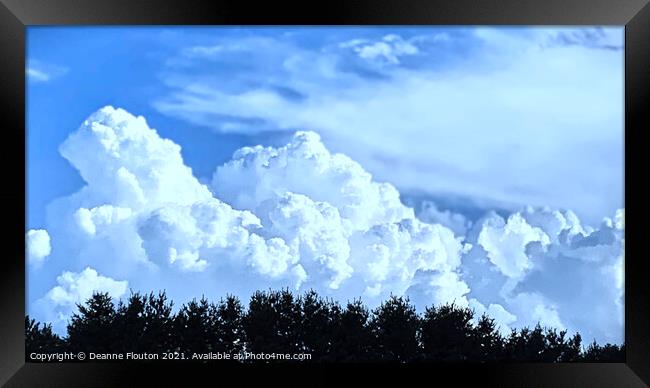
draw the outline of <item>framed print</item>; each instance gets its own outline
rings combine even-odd
[[[146,384],[153,378],[186,383],[187,376],[316,376],[333,379],[339,371],[373,378],[442,375],[462,383],[502,386],[648,386],[650,359],[647,318],[649,292],[636,240],[635,183],[625,172],[641,168],[636,147],[647,124],[649,8],[646,1],[580,2],[361,1],[298,5],[161,1],[101,2],[0,0],[2,75],[5,145],[8,252],[2,274],[3,313],[0,319],[0,381],[8,386],[32,386],[47,382],[67,386]],[[625,236],[632,206],[632,256]]]

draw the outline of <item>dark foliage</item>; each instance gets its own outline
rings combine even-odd
[[[395,361],[404,362],[413,361],[417,356],[419,352],[418,330],[420,322],[414,306],[411,305],[408,300],[401,297],[392,296],[389,300],[385,302],[374,311],[370,323],[372,336],[374,340],[374,357],[379,360]]]
[[[67,337],[61,338],[53,332],[51,325],[42,325],[27,316],[25,322],[27,361],[30,353],[46,354],[68,352],[122,353],[184,354],[186,360],[192,360],[192,354],[229,354],[232,361],[245,354],[309,354],[315,362],[526,362],[625,362],[625,345],[591,343],[584,349],[579,333],[568,338],[567,332],[539,326],[514,330],[504,338],[493,319],[485,315],[475,320],[473,311],[453,304],[428,307],[421,316],[407,298],[393,296],[371,312],[360,300],[349,301],[343,309],[337,302],[322,298],[313,289],[298,297],[288,290],[255,292],[246,309],[236,296],[228,296],[215,304],[203,298],[182,305],[175,315],[165,293],[143,295],[135,292],[126,300],[115,305],[108,294],[96,293],[83,304],[79,304],[67,327]]]
[[[253,353],[299,353],[301,349],[300,339],[301,325],[301,302],[288,290],[281,291],[257,292],[251,297],[247,314],[243,318],[245,338],[248,350]]]
[[[459,308],[452,304],[438,307],[429,307],[425,311],[421,326],[422,348],[423,358],[429,360],[452,361],[466,361],[481,355],[479,340],[489,345],[493,342],[499,342],[496,327],[488,327],[488,322],[483,322],[480,339],[476,329],[472,325],[473,312],[466,308]],[[493,346],[492,352],[498,352],[500,348]]]
[[[348,362],[360,362],[374,360],[375,356],[376,341],[374,336],[368,323],[370,315],[369,311],[359,299],[348,303],[345,309],[340,314],[340,318],[334,324],[334,331],[332,341],[332,350],[330,354],[331,358],[337,361]],[[336,308],[340,310],[337,304]]]
[[[625,345],[620,346],[613,344],[608,343],[603,346],[598,345],[595,341],[588,346],[583,355],[584,361],[589,362],[620,362],[621,354],[625,354]]]
[[[336,345],[336,334],[341,331],[340,324],[342,311],[338,305],[332,301],[325,300],[318,296],[315,291],[311,290],[304,295],[301,300],[300,307],[300,323],[298,328],[300,345],[300,352],[312,354],[315,359],[330,360],[334,360],[335,358],[333,351]]]
[[[81,351],[99,353],[111,353],[119,343],[119,329],[116,325],[116,313],[114,305],[111,298],[108,293],[96,293],[87,301],[85,305],[78,304],[78,313],[73,314],[70,322],[67,327],[68,337],[67,343],[70,350],[74,352]]]
[[[47,353],[47,354],[60,352],[65,350],[65,343],[57,335],[53,333],[51,325],[42,325],[34,320],[26,316],[25,321],[25,332],[26,354],[35,353]]]

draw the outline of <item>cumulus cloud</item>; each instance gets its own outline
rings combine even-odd
[[[357,162],[343,154],[330,152],[316,132],[296,132],[283,147],[245,147],[236,151],[229,162],[217,167],[208,184],[201,183],[182,159],[179,146],[151,129],[144,118],[107,106],[92,114],[60,147],[61,154],[77,169],[87,184],[76,193],[51,203],[47,231],[29,231],[35,241],[51,234],[55,249],[50,263],[72,263],[88,268],[77,274],[65,271],[51,290],[35,304],[46,319],[64,322],[78,300],[87,297],[95,285],[119,297],[126,289],[126,281],[137,290],[166,289],[172,298],[182,300],[203,294],[217,296],[234,292],[246,297],[254,290],[272,287],[312,288],[343,301],[361,295],[371,306],[392,294],[408,295],[418,307],[453,302],[493,316],[502,330],[536,323],[580,332],[587,338],[617,342],[622,340],[623,300],[624,210],[619,211],[595,228],[584,225],[572,211],[528,207],[504,217],[492,212],[473,222],[461,215],[438,209],[434,202],[422,207],[416,219],[414,210],[402,203],[399,192],[392,184],[379,182]]]
[[[51,252],[50,237],[46,230],[40,229],[35,230],[29,230],[26,234],[26,246],[28,262],[31,265],[38,265],[42,264],[46,257],[50,255]]]
[[[83,259],[93,257],[101,267],[103,259],[107,259],[102,250],[108,248],[117,260],[137,262],[153,268],[172,267],[187,271],[202,271],[209,265],[205,258],[215,258],[220,255],[239,258],[239,262],[249,264],[259,272],[275,276],[284,274],[294,259],[290,256],[289,247],[279,239],[265,239],[253,232],[259,225],[259,219],[250,212],[235,210],[225,203],[213,197],[209,190],[194,177],[190,168],[183,163],[179,146],[169,140],[160,138],[155,130],[149,128],[144,118],[133,116],[124,110],[105,107],[89,117],[78,130],[69,136],[59,149],[61,153],[78,171],[87,184],[80,191],[53,204],[50,211],[55,228],[65,236],[76,236],[67,245]]]
[[[445,226],[427,224],[415,218],[413,210],[401,204],[397,189],[390,184],[377,182],[360,165],[344,155],[330,153],[315,132],[299,132],[282,148],[249,147],[238,150],[231,161],[217,168],[209,187],[199,182],[182,160],[179,146],[157,134],[142,117],[136,117],[121,109],[106,106],[90,116],[60,147],[60,152],[80,173],[86,184],[79,192],[54,202],[50,207],[50,229],[61,256],[73,256],[84,265],[90,265],[111,276],[126,277],[137,287],[155,286],[168,289],[172,297],[182,288],[181,295],[205,293],[206,288],[219,293],[231,292],[233,282],[248,283],[237,287],[263,288],[276,286],[310,287],[344,298],[359,296],[378,301],[393,293],[417,292],[422,287],[426,305],[451,298],[466,303],[464,296],[469,290],[457,274],[462,246],[460,239]],[[193,278],[210,279],[181,284],[178,280]],[[173,279],[168,283],[155,283],[160,278]]]
[[[546,326],[578,331],[588,340],[623,342],[623,306],[624,210],[617,211],[613,219],[605,218],[598,229],[583,225],[573,212],[540,208],[527,207],[509,216],[506,220],[493,213],[479,221],[467,236],[469,242],[474,243],[470,252],[463,257],[463,278],[471,287],[470,298],[475,297],[479,303],[489,302],[517,318],[507,324],[514,326],[532,326],[539,322]],[[476,303],[480,312],[484,310]]]
[[[549,238],[541,229],[530,226],[522,217],[518,212],[509,217],[505,223],[501,217],[497,217],[488,218],[484,223],[477,241],[487,252],[487,256],[494,265],[505,275],[512,278],[521,277],[530,266],[526,250],[530,243],[537,242],[543,247],[549,244]]]
[[[76,304],[84,302],[91,297],[94,292],[108,293],[113,299],[118,299],[127,293],[128,281],[118,281],[108,277],[100,275],[97,271],[87,266],[85,269],[78,273],[66,271],[56,278],[57,285],[48,291],[43,297],[36,301],[36,306],[35,310],[39,313],[59,331],[64,327],[72,313],[76,311]]]
[[[462,236],[466,235],[467,231],[472,225],[472,221],[467,219],[466,215],[448,210],[443,210],[439,209],[437,204],[432,201],[426,200],[421,203],[416,215],[416,217],[426,223],[439,224],[449,228],[458,236]]]
[[[506,310],[502,305],[498,304],[490,303],[487,307],[476,299],[473,298],[469,300],[469,306],[474,312],[474,323],[478,323],[480,317],[484,314],[493,319],[500,333],[505,336],[510,334],[511,329],[510,325],[517,321],[517,317]]]
[[[286,146],[278,148],[266,147],[245,147],[236,152],[231,161],[217,168],[212,181],[212,189],[218,197],[223,199],[237,208],[255,210],[262,202],[275,197],[276,193],[292,192],[306,195],[314,200],[327,202],[338,209],[348,231],[367,230],[370,226],[385,222],[395,222],[407,218],[414,218],[413,210],[400,203],[398,190],[390,184],[374,182],[371,175],[357,163],[344,154],[331,154],[322,143],[319,135],[313,132],[298,132]]]
[[[260,216],[265,233],[299,245],[302,257],[309,258],[303,266],[313,266],[313,261],[327,263],[325,267],[334,272],[330,280],[330,287],[337,289],[341,280],[352,277],[365,283],[364,295],[375,296],[408,290],[417,272],[438,270],[444,273],[452,271],[459,265],[461,245],[450,230],[440,225],[428,225],[416,219],[413,210],[401,204],[397,190],[391,184],[374,182],[372,176],[357,163],[345,155],[329,153],[315,132],[298,132],[285,147],[247,147],[236,152],[232,160],[216,169],[211,186],[216,196],[232,204],[235,208],[248,210]],[[462,298],[463,290],[455,297]]]

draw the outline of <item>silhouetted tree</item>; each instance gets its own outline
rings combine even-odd
[[[580,334],[576,333],[570,340],[568,340],[567,344],[563,351],[559,361],[562,362],[568,362],[579,361],[581,354],[581,348],[582,340]]]
[[[379,359],[403,362],[412,361],[418,354],[418,335],[419,319],[414,306],[410,304],[408,298],[395,296],[392,296],[373,311],[373,315],[370,323],[373,335],[376,337],[377,349]]]
[[[421,330],[423,357],[427,359],[441,361],[463,361],[467,360],[471,357],[476,337],[472,326],[473,312],[468,308],[462,308],[450,303],[439,307],[429,307],[425,309]],[[483,331],[487,330],[488,322],[484,322]],[[486,335],[489,333],[482,333],[480,334]]]
[[[494,320],[486,315],[483,314],[473,329],[475,341],[474,342],[469,359],[473,361],[482,361],[491,362],[498,361],[502,357],[504,342],[503,338],[500,334]],[[461,318],[464,319],[464,317],[461,313]]]
[[[164,353],[172,350],[174,334],[172,330],[172,303],[167,303],[166,293],[162,292],[157,295],[151,293],[145,296],[135,292],[127,299],[126,303],[120,302],[117,307],[114,322],[114,326],[120,334],[116,341],[115,348],[121,352],[147,352]]]
[[[301,352],[310,353],[314,361],[318,360],[322,361],[330,358],[331,349],[334,341],[334,336],[337,330],[337,324],[341,318],[340,306],[330,301],[325,300],[319,296],[314,290],[309,290],[301,300],[301,319],[299,327],[301,346]]]
[[[224,301],[223,298],[215,308],[214,314],[216,321],[216,342],[214,345],[214,351],[230,353],[232,357],[243,350],[244,344],[243,338],[244,334],[243,319],[244,321],[244,309],[239,299],[229,294]]]
[[[530,334],[529,328],[525,327],[518,331],[516,329],[512,329],[510,334],[506,340],[504,349],[505,359],[511,361],[528,361],[526,357],[528,353],[526,348]]]
[[[332,358],[337,361],[350,362],[368,361],[376,358],[373,353],[376,346],[376,340],[371,330],[369,323],[370,312],[359,299],[348,303],[345,309],[341,312],[338,320],[333,323],[334,327],[332,346]]]
[[[299,339],[301,317],[300,310],[300,304],[288,290],[281,291],[257,292],[251,297],[248,311],[244,319],[244,327],[248,351],[254,353],[277,353],[292,354],[300,352]]]
[[[26,360],[29,360],[29,355],[32,353],[56,353],[64,351],[65,342],[60,337],[52,332],[52,328],[50,324],[41,324],[32,319],[27,315],[25,318],[25,331],[26,353]]]
[[[548,362],[561,362],[576,361],[580,353],[580,345],[581,339],[578,333],[577,335],[567,340],[566,338],[567,330],[562,330],[558,333],[556,329],[547,329],[545,333],[545,347],[543,357],[543,361]]]
[[[73,314],[70,322],[67,327],[69,347],[73,351],[79,351],[101,353],[112,353],[118,340],[116,339],[119,335],[114,324],[116,314],[112,300],[108,293],[94,293],[92,297],[87,300],[85,304],[77,304],[78,312]]]
[[[624,345],[619,347],[619,346],[608,343],[602,346],[593,341],[584,352],[582,359],[582,361],[589,362],[625,362],[625,350]]]
[[[195,299],[182,306],[173,321],[173,331],[175,335],[176,346],[176,350],[180,352],[197,353],[207,353],[212,352],[217,341],[216,320],[216,312],[214,306],[208,303],[207,298],[203,297],[197,302]]]
[[[165,292],[160,292],[156,295],[150,293],[147,298],[144,308],[145,328],[145,333],[142,338],[142,344],[141,348],[151,352],[160,353],[168,352],[173,349],[175,334],[173,330],[173,316],[172,314],[173,302],[168,302],[167,297]]]
[[[524,358],[528,361],[538,362],[544,360],[544,353],[546,346],[544,334],[543,329],[538,322],[533,330],[528,333],[527,342],[525,346]]]
[[[270,291],[258,291],[251,297],[247,311],[236,296],[228,296],[213,305],[205,297],[183,304],[175,315],[164,292],[146,295],[134,293],[115,307],[108,293],[95,293],[84,304],[79,304],[67,327],[67,338],[62,338],[52,332],[52,325],[43,325],[25,316],[25,334],[27,357],[31,353],[58,353],[63,351],[104,353],[149,352],[158,354],[171,352],[196,353],[227,352],[233,356],[241,352],[294,354],[309,353],[314,361],[330,362],[383,361],[409,362],[414,361],[475,361],[479,362],[502,361],[531,362],[625,362],[625,345],[609,344],[599,345],[594,341],[584,349],[579,332],[568,338],[567,331],[541,327],[513,329],[506,338],[501,335],[493,319],[484,314],[475,322],[472,310],[452,304],[426,308],[421,317],[407,298],[393,296],[371,312],[360,300],[349,301],[344,309],[336,302],[322,298],[312,290],[297,298],[288,290]]]
[[[116,342],[113,347],[120,352],[139,352],[145,349],[144,338],[146,334],[146,325],[147,321],[144,313],[146,302],[146,298],[138,293],[132,293],[125,304],[121,300],[117,307],[113,325],[120,334],[116,339]]]

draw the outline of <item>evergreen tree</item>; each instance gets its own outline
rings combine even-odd
[[[312,360],[321,361],[331,359],[330,355],[334,340],[334,336],[340,319],[341,310],[338,304],[325,300],[318,296],[314,290],[310,290],[304,296],[301,301],[301,316],[300,329],[301,351],[312,355]]]
[[[43,325],[25,316],[26,353],[84,352],[107,353],[141,352],[164,353],[179,351],[186,353],[228,352],[233,357],[240,352],[293,354],[310,353],[313,361],[338,362],[379,361],[407,362],[420,360],[437,361],[455,361],[582,362],[625,362],[625,345],[591,343],[584,349],[579,332],[568,338],[567,331],[541,327],[514,329],[505,339],[499,332],[494,320],[485,314],[474,324],[472,310],[450,304],[427,308],[420,317],[407,298],[393,296],[371,312],[360,300],[349,301],[344,309],[336,302],[322,298],[312,290],[297,298],[288,290],[255,292],[246,311],[236,296],[228,296],[213,305],[204,297],[181,306],[177,314],[172,314],[172,305],[164,293],[144,295],[133,292],[127,300],[119,302],[116,309],[108,293],[95,293],[84,304],[79,304],[67,327],[67,338],[63,339],[53,333],[51,325]]]
[[[72,351],[79,351],[101,353],[112,353],[116,350],[116,343],[120,343],[117,338],[120,334],[115,329],[114,323],[116,314],[112,300],[108,293],[94,293],[92,297],[87,300],[85,304],[77,304],[78,312],[73,314],[67,328],[69,346]]]
[[[567,341],[567,344],[564,349],[560,357],[560,362],[570,362],[579,361],[581,356],[581,348],[582,340],[580,334],[576,333],[571,339]]]
[[[598,345],[595,340],[586,349],[582,358],[582,361],[589,362],[625,362],[625,351],[624,346],[619,347],[619,346],[608,343],[604,345]]]
[[[113,327],[121,334],[116,339],[115,348],[123,353],[130,352],[140,352],[146,350],[146,345],[144,341],[147,319],[144,314],[146,302],[146,298],[138,293],[132,293],[125,304],[120,301],[116,310]]]
[[[114,326],[119,334],[116,345],[121,352],[148,352],[163,353],[171,351],[173,347],[172,341],[173,337],[172,326],[173,321],[171,316],[172,304],[167,302],[165,293],[161,292],[156,296],[152,293],[145,295],[135,293],[130,296],[126,303],[120,302],[117,307]]]
[[[483,314],[474,328],[474,332],[475,340],[471,354],[468,358],[473,361],[481,361],[490,362],[497,361],[502,357],[504,342],[503,338],[498,331],[498,329],[493,319],[484,314]]]
[[[476,338],[471,321],[473,318],[473,312],[468,308],[462,308],[458,307],[453,304],[447,304],[439,307],[429,307],[425,309],[424,316],[422,320],[421,332],[423,355],[424,359],[439,361],[464,361],[469,359],[475,351],[473,350]],[[488,330],[488,322],[484,322],[485,327],[482,330]],[[481,333],[486,336],[489,333]]]
[[[566,338],[567,330],[561,330],[558,335],[557,329],[547,329],[545,335],[546,344],[544,352],[543,361],[548,362],[563,362],[576,361],[580,353],[580,344],[581,340],[578,333],[570,339]]]
[[[512,329],[510,334],[506,341],[504,350],[505,360],[512,361],[530,361],[526,359],[528,352],[526,348],[528,343],[528,339],[530,335],[530,331],[526,326],[520,330]]]
[[[371,324],[372,332],[376,339],[376,350],[380,359],[393,361],[406,362],[414,360],[418,354],[418,335],[419,319],[414,306],[410,304],[408,298],[392,296],[375,310],[374,309]]]
[[[282,291],[256,292],[251,298],[248,311],[244,320],[244,326],[247,343],[247,351],[254,353],[279,353],[290,354],[299,353],[300,349],[298,337],[300,332],[301,310],[300,303],[287,289]]]
[[[148,294],[144,309],[145,333],[141,340],[142,341],[141,348],[153,353],[166,353],[172,351],[174,346],[175,336],[173,324],[174,322],[172,312],[173,302],[167,302],[167,297],[165,292],[159,292],[157,296],[152,293]]]
[[[231,357],[238,353],[242,352],[244,344],[243,339],[244,334],[243,329],[244,309],[239,299],[229,294],[224,301],[223,298],[215,308],[214,314],[216,318],[216,342],[213,350],[219,352],[225,352],[231,354]]]
[[[359,299],[348,303],[345,310],[341,311],[338,320],[334,322],[334,329],[331,356],[335,361],[352,362],[375,360],[374,350],[376,347],[376,340],[372,333],[369,323],[370,312]]]
[[[65,343],[59,336],[53,333],[51,325],[38,323],[27,315],[25,318],[25,332],[26,354],[26,360],[29,360],[29,355],[32,353],[57,353],[65,351]]]
[[[202,297],[198,302],[194,299],[181,307],[174,319],[173,325],[175,334],[176,350],[182,353],[208,353],[213,351],[217,342],[216,317],[216,313],[214,305],[209,304],[206,298]]]

